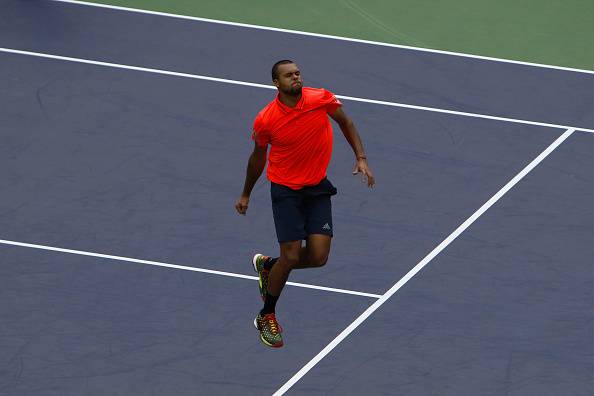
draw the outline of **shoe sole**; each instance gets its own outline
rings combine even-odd
[[[257,268],[257,259],[264,255],[259,253],[254,255],[252,260],[253,266],[254,271],[259,275]],[[262,281],[260,278],[260,276],[258,276],[259,288],[262,289]],[[261,293],[261,298],[263,302],[265,299],[265,298]]]
[[[285,344],[282,342],[279,344],[275,345],[268,343],[260,334],[260,337],[259,337],[262,343],[269,347],[274,348],[279,348],[283,346]],[[253,323],[255,327],[259,332],[260,330],[257,324],[257,319],[255,318]]]
[[[257,263],[257,259],[261,256],[263,256],[263,255],[259,253],[254,255],[252,260],[254,272],[258,273],[257,266],[256,261]]]

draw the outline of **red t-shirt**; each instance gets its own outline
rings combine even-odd
[[[342,104],[329,90],[303,87],[301,99],[294,108],[289,107],[282,103],[277,97],[259,112],[254,122],[252,138],[260,146],[271,145],[268,160],[267,178],[271,181],[297,190],[307,186],[315,185],[325,178],[332,151],[332,127],[327,114],[333,114]]]

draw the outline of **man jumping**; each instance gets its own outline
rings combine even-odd
[[[265,305],[253,322],[260,333],[260,339],[266,345],[277,348],[283,345],[281,330],[275,315],[276,304],[292,269],[320,267],[326,264],[329,255],[333,230],[331,207],[331,198],[337,191],[326,176],[332,150],[332,128],[328,116],[336,121],[355,154],[356,162],[353,174],[361,173],[371,189],[375,183],[359,134],[351,119],[343,111],[341,102],[329,90],[303,87],[301,74],[297,65],[292,60],[281,60],[272,66],[272,80],[278,91],[276,98],[260,111],[254,122],[252,137],[255,143],[253,151],[249,158],[243,191],[235,206],[239,214],[246,214],[252,189],[265,167],[268,144],[271,148],[268,158],[267,176],[271,183],[271,196],[274,221],[281,254],[277,259],[257,253],[253,258],[252,263],[259,277],[260,293]],[[302,246],[303,239],[307,243]]]

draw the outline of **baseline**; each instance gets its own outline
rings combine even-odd
[[[57,2],[80,5],[123,11],[195,21],[218,24],[262,30],[286,33],[307,36],[336,40],[403,49],[444,55],[461,57],[527,66],[565,71],[588,74],[594,74],[592,70],[574,68],[522,61],[457,52],[411,46],[346,37],[317,33],[250,24],[198,17],[162,12],[139,9],[135,8],[102,4],[88,2],[75,0],[51,0]]]

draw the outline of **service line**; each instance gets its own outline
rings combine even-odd
[[[14,246],[64,253],[121,261],[167,268],[181,270],[204,273],[229,277],[253,280],[258,280],[258,277],[254,276],[202,268],[167,263],[105,254],[55,247],[43,245],[27,243],[9,240],[4,240],[0,239],[0,244]],[[360,296],[374,298],[380,298],[380,295],[356,291],[308,284],[293,282],[287,282],[287,285],[299,287]]]
[[[275,86],[269,85],[202,75],[179,72],[122,64],[79,58],[36,52],[13,49],[0,47],[0,53],[6,53],[50,59],[106,67],[150,73],[177,77],[188,78],[230,84],[275,90]],[[536,121],[527,120],[458,111],[403,103],[369,99],[342,95],[338,94],[337,97],[344,100],[395,107],[440,113],[460,116],[493,120],[498,121],[528,125],[562,129],[570,129],[583,132],[594,133],[594,129],[547,123]]]

